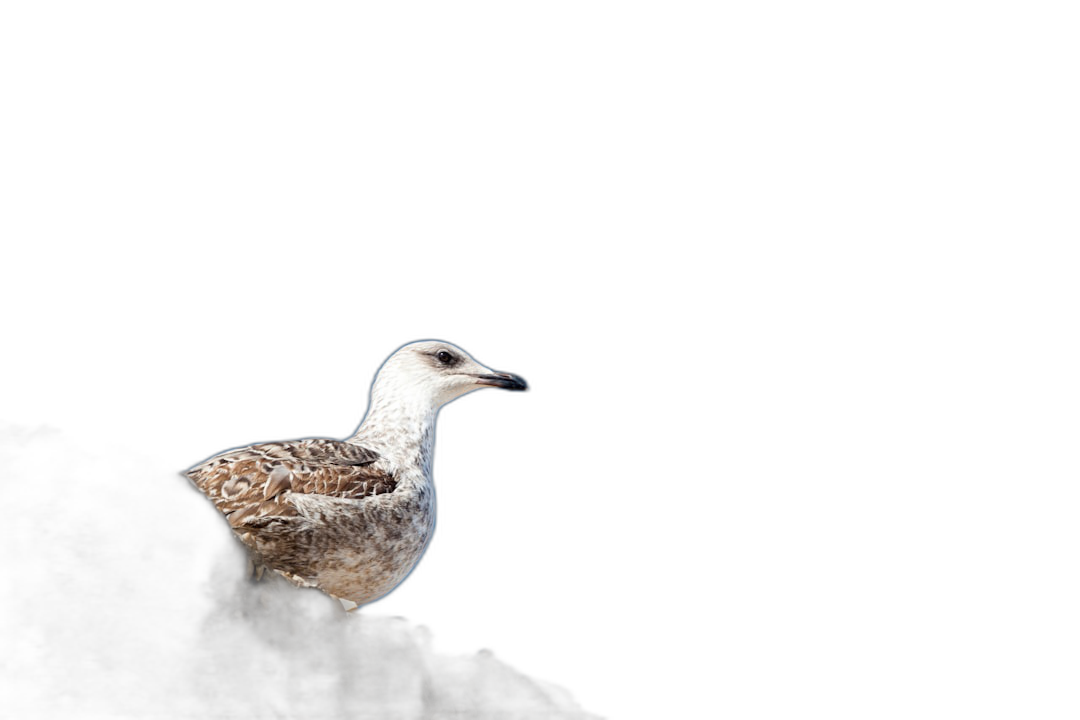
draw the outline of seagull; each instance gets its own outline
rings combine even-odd
[[[267,567],[300,587],[316,587],[338,600],[349,610],[377,600],[398,586],[418,563],[433,533],[436,513],[432,466],[436,417],[442,405],[475,390],[490,387],[524,391],[528,384],[518,375],[493,371],[453,344],[440,341],[420,341],[402,346],[383,363],[373,383],[367,413],[354,435],[344,440],[317,438],[255,444],[230,450],[200,463],[184,473],[222,512],[236,535],[250,551],[259,578]]]

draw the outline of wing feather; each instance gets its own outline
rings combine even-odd
[[[212,500],[235,529],[261,518],[297,516],[299,512],[289,500],[290,494],[315,494],[341,498],[358,499],[395,491],[397,484],[393,476],[374,467],[379,455],[370,449],[340,440],[313,438],[297,441],[262,443],[230,451],[214,457],[187,472],[187,476]]]

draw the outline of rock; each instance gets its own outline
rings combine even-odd
[[[61,432],[0,426],[0,472],[10,513],[0,527],[0,544],[9,549],[4,592],[0,597],[0,707],[5,716],[28,719],[86,717],[133,718],[292,718],[400,720],[529,720],[590,719],[564,690],[526,677],[485,651],[464,658],[433,653],[430,632],[404,619],[381,616],[363,610],[349,614],[320,591],[299,589],[270,572],[259,582],[243,579],[245,552],[193,488],[157,459],[140,457],[138,451],[80,443]]]

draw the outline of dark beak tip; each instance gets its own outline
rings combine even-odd
[[[484,385],[517,391],[524,391],[529,388],[525,380],[519,376],[507,373],[498,373],[496,374],[478,376],[478,383]]]
[[[526,381],[520,376],[508,373],[499,373],[500,385],[498,385],[504,389],[516,391],[524,391],[528,389]]]

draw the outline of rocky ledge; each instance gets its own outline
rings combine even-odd
[[[10,565],[3,594],[11,641],[3,642],[3,669],[9,697],[31,698],[32,717],[215,718],[402,718],[540,718],[597,719],[577,705],[567,690],[521,675],[486,650],[474,657],[451,658],[435,652],[427,627],[411,628],[403,618],[345,614],[337,601],[315,588],[298,587],[271,570],[262,571],[225,522],[185,478],[129,451],[43,429],[30,430],[8,424],[0,426],[0,476],[8,493],[6,534]]]

